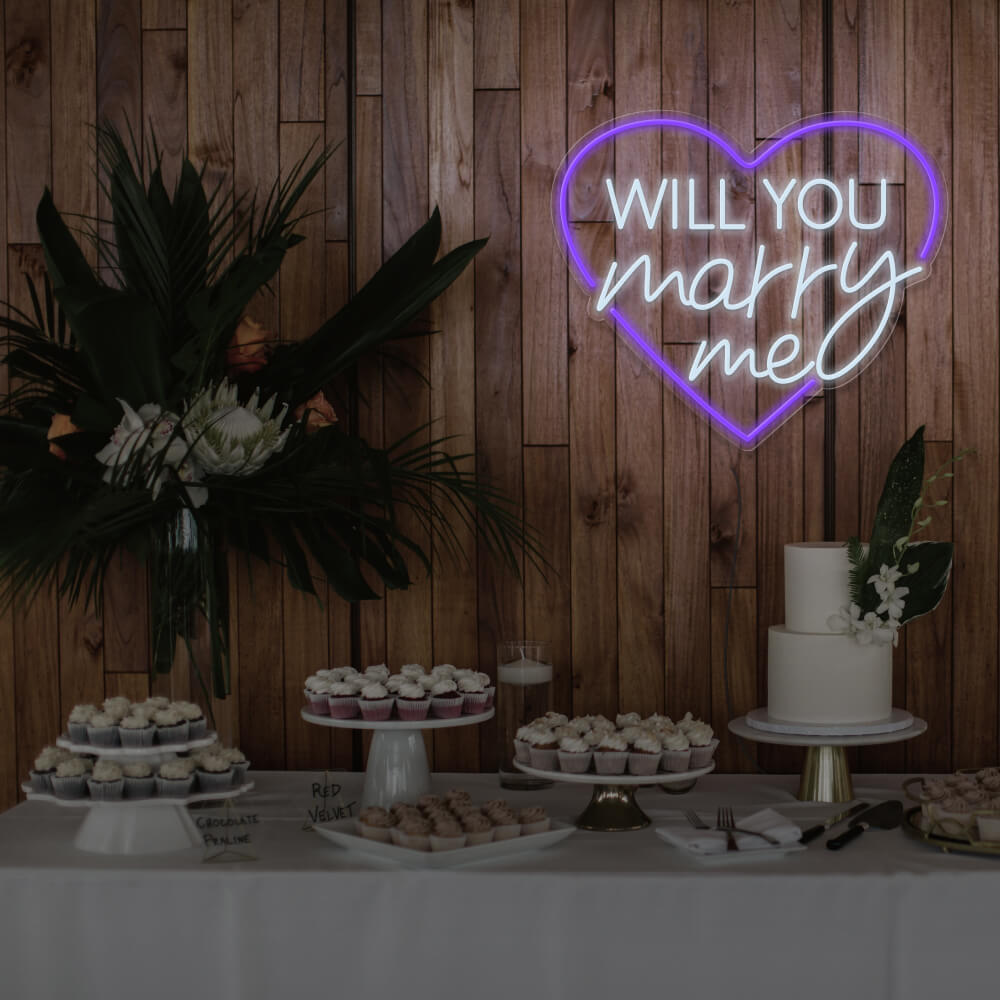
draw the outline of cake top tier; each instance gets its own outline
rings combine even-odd
[[[801,633],[826,634],[832,631],[827,624],[827,619],[849,603],[849,581],[850,565],[845,542],[812,542],[808,543],[792,543],[784,545],[784,567],[785,623],[788,630]]]

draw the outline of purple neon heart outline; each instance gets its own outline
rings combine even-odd
[[[926,260],[940,238],[942,225],[942,193],[936,173],[927,156],[904,134],[879,121],[855,117],[828,117],[801,123],[780,134],[751,159],[744,157],[738,149],[713,130],[695,121],[682,118],[640,116],[624,122],[612,122],[591,134],[563,168],[557,203],[557,212],[562,243],[584,284],[591,290],[597,287],[598,279],[591,273],[573,241],[568,217],[570,180],[581,163],[594,148],[619,134],[641,128],[659,128],[674,127],[696,133],[716,145],[745,171],[752,172],[784,146],[809,134],[830,129],[851,129],[872,131],[899,143],[918,161],[926,176],[931,198],[931,214],[926,235],[917,252],[918,259]],[[740,440],[744,445],[755,446],[763,432],[770,429],[796,404],[821,386],[818,379],[811,378],[761,419],[750,431],[745,431],[714,406],[688,382],[656,351],[615,306],[607,312],[627,334],[635,346],[686,396],[712,420]]]

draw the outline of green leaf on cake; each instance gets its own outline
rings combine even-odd
[[[902,624],[934,610],[940,602],[946,590],[952,566],[954,547],[951,542],[913,542],[907,547],[904,561],[906,565],[917,564],[917,571],[904,576],[898,583],[909,588],[900,622]]]

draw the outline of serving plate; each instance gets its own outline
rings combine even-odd
[[[327,840],[350,851],[413,868],[434,869],[451,868],[493,860],[547,847],[565,839],[576,831],[574,826],[552,820],[550,830],[541,833],[522,835],[515,838],[446,851],[422,851],[364,838],[357,830],[357,819],[350,818],[313,826],[314,830]]]
[[[988,841],[972,841],[930,832],[926,829],[920,806],[909,809],[905,814],[902,825],[903,830],[908,834],[946,853],[957,852],[1000,857],[1000,842]]]

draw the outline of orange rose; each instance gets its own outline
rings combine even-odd
[[[274,334],[249,316],[244,316],[238,325],[227,347],[225,363],[228,374],[236,376],[255,373],[262,369],[269,361]]]
[[[292,418],[299,420],[306,416],[306,433],[313,433],[322,428],[330,426],[339,421],[332,406],[326,398],[323,392],[319,391],[307,401],[294,409]]]
[[[61,447],[54,443],[53,439],[79,432],[80,428],[75,425],[68,414],[60,413],[54,413],[51,419],[50,427],[47,433],[47,438],[50,442],[48,451],[56,457],[63,460],[67,457],[65,452]]]

